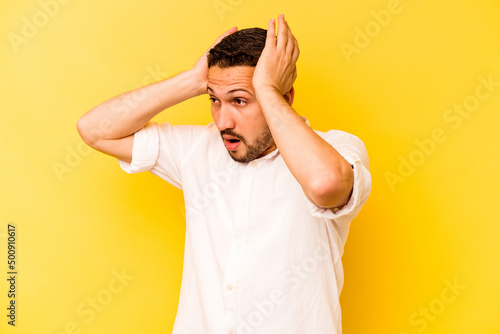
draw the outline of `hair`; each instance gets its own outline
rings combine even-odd
[[[221,68],[224,68],[236,66],[250,66],[255,67],[265,46],[267,30],[256,27],[239,30],[225,37],[207,53],[208,67],[217,66]]]

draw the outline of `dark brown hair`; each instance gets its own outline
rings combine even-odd
[[[239,30],[225,37],[208,52],[208,67],[217,66],[221,68],[236,66],[251,66],[255,67],[260,56],[264,48],[267,34],[267,30],[258,27]]]

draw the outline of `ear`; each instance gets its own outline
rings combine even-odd
[[[287,92],[284,96],[285,99],[290,106],[292,106],[294,99],[294,88],[293,85],[289,92]]]

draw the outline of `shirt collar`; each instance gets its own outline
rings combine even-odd
[[[251,164],[255,167],[259,167],[266,161],[277,155],[279,152],[278,148],[276,147],[273,151],[264,156],[253,160],[254,161],[249,162],[249,164]],[[307,118],[304,116],[300,116],[305,123],[310,127],[311,127],[309,122]]]

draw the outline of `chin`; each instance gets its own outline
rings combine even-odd
[[[232,151],[228,151],[228,152],[232,159],[238,162],[248,162],[244,159],[246,159],[246,156],[241,154],[237,151],[236,152]]]
[[[238,162],[245,163],[252,161],[253,159],[248,160],[248,157],[246,153],[241,150],[241,148],[237,148],[239,149],[235,151],[228,151],[228,152],[232,159]]]

